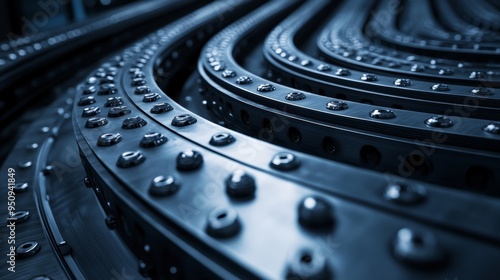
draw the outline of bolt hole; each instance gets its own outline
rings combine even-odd
[[[263,126],[266,131],[267,132],[269,133],[273,131],[273,128],[270,120],[266,118],[264,118],[263,121]]]
[[[241,110],[241,113],[240,113],[242,121],[245,124],[250,124],[250,117],[247,111],[243,110]]]
[[[337,148],[337,147],[336,143],[334,139],[330,137],[325,137],[323,140],[323,148],[326,153],[333,154],[336,152]]]
[[[471,188],[473,188],[479,191],[484,191],[488,186],[492,185],[494,175],[493,174],[491,170],[485,167],[481,166],[474,165],[474,166],[469,167],[466,173],[466,185]]]
[[[229,116],[232,117],[233,117],[233,109],[231,104],[229,103],[227,103],[226,106],[226,110]]]
[[[290,139],[292,142],[297,144],[301,142],[301,135],[300,131],[296,128],[294,127],[290,127],[288,133],[288,135]]]
[[[378,149],[373,146],[369,145],[364,145],[366,146],[363,146],[360,152],[360,157],[363,164],[367,166],[373,167],[377,166],[380,162],[381,158],[381,154],[378,150]]]

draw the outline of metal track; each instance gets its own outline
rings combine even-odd
[[[86,255],[90,250],[79,244],[77,231],[60,226],[105,224],[111,231],[97,235],[109,240],[97,247],[116,248],[105,256],[110,267],[105,276],[119,278],[120,265],[126,268],[120,275],[158,279],[367,279],[379,274],[382,279],[492,279],[500,272],[495,262],[500,256],[500,177],[497,61],[498,39],[492,15],[499,10],[490,0],[477,3],[484,16],[466,9],[467,1],[460,1],[452,10],[448,1],[437,3],[404,1],[395,5],[390,1],[346,1],[338,4],[325,1],[272,1],[265,3],[237,0],[210,3],[116,50],[87,68],[85,77],[62,85],[64,91],[47,111],[57,113],[32,125],[4,164],[4,170],[13,166],[30,188],[33,197],[22,201],[22,209],[30,210],[33,236],[20,232],[18,240],[37,240],[43,249],[18,264],[24,276],[42,274],[51,278],[93,278]],[[92,189],[104,213],[95,213],[97,222],[78,217],[74,223],[62,222],[69,218],[59,212],[72,206],[64,198],[75,199],[76,209],[83,209],[81,194],[62,186],[83,175],[82,165],[86,175],[85,185]],[[69,178],[57,181],[63,170],[57,164],[65,145],[77,150],[83,164],[75,164]],[[76,146],[67,144],[76,138]],[[0,177],[7,182],[6,171]],[[56,265],[43,269],[48,262]]]

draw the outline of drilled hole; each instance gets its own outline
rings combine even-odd
[[[364,145],[366,146],[363,146],[360,152],[360,155],[361,161],[364,165],[368,166],[373,167],[377,166],[380,162],[381,158],[381,154],[378,150],[378,149],[373,146],[369,145]]]
[[[273,131],[273,128],[270,120],[266,118],[264,118],[262,123],[263,127],[265,130],[265,131],[269,133]]]
[[[242,121],[245,124],[250,124],[250,117],[247,111],[243,110],[242,109],[240,113]]]
[[[334,139],[330,137],[325,137],[323,140],[323,148],[325,152],[329,154],[333,154],[335,153],[337,149],[337,145]]]
[[[233,117],[233,109],[231,104],[229,103],[227,103],[226,106],[226,110],[229,116],[232,117]]]
[[[403,170],[409,174],[413,174],[417,176],[421,176],[423,177],[429,175],[432,171],[432,164],[427,160],[423,154],[418,153],[414,151],[409,156],[405,158],[405,161],[402,166]]]
[[[288,131],[288,135],[290,139],[293,143],[297,143],[297,144],[301,142],[301,135],[300,131],[296,128],[294,127],[290,127]]]
[[[466,173],[466,180],[465,180],[468,187],[473,188],[480,191],[485,190],[488,186],[492,184],[494,176],[491,170],[485,167],[476,165],[469,167],[469,168]]]

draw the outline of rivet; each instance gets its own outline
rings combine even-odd
[[[385,199],[389,201],[401,204],[415,204],[421,202],[425,199],[427,193],[425,188],[423,186],[416,184],[409,185],[400,183],[394,183],[387,186],[385,190],[383,195]]]
[[[284,153],[279,153],[273,157],[273,158],[270,164],[273,168],[284,171],[292,170],[297,168],[300,166],[300,162],[293,154],[282,152]]]
[[[332,225],[334,221],[333,216],[332,207],[330,203],[326,200],[320,197],[316,196],[306,196],[299,204],[298,211],[299,223],[305,227],[314,228],[328,227]]]
[[[382,119],[391,119],[396,117],[395,113],[393,111],[385,109],[378,109],[371,111],[370,114],[369,114],[371,118]]]
[[[422,72],[426,69],[425,68],[423,65],[416,64],[412,65],[412,66],[410,70],[413,72]]]
[[[210,144],[214,146],[224,146],[232,143],[236,140],[235,139],[231,134],[224,132],[220,132],[222,133],[217,133],[212,136],[209,143]]]
[[[112,215],[110,215],[105,218],[105,223],[109,230],[115,230],[117,226],[116,218]]]
[[[261,84],[257,87],[257,91],[262,92],[267,92],[274,91],[276,88],[271,84],[265,83],[267,84]]]
[[[153,268],[153,267],[144,261],[142,260],[140,260],[139,263],[139,273],[145,278],[150,278],[150,274]]]
[[[188,114],[183,114],[174,117],[171,123],[174,126],[180,127],[187,126],[193,124],[197,122],[197,119],[192,116]]]
[[[436,238],[430,232],[418,231],[408,228],[401,228],[397,233],[393,243],[393,252],[396,258],[404,262],[415,265],[429,266],[441,264],[445,259],[445,255]]]
[[[377,81],[378,79],[376,75],[369,73],[364,73],[363,75],[362,73],[361,80],[366,81],[371,81],[369,82]]]
[[[132,86],[139,86],[144,85],[146,84],[146,80],[143,78],[134,78],[132,81]]]
[[[106,118],[100,117],[92,117],[94,118],[89,118],[86,122],[85,127],[88,128],[95,128],[103,126],[107,124],[108,124],[108,120]]]
[[[450,89],[448,85],[447,84],[443,84],[439,83],[438,84],[434,84],[431,88],[432,90],[437,91],[449,91]]]
[[[94,97],[92,96],[84,96],[83,98],[82,96],[78,102],[78,106],[85,106],[90,105],[96,103],[96,101]]]
[[[226,180],[226,191],[228,195],[234,198],[249,198],[253,197],[256,190],[255,181],[253,177],[242,170],[235,170]]]
[[[396,86],[405,87],[411,86],[412,84],[410,79],[396,79],[396,81],[394,83]]]
[[[120,97],[111,97],[109,98],[108,98],[104,106],[107,107],[114,107],[118,106],[123,105],[123,99]]]
[[[442,69],[441,68],[438,72],[439,75],[453,75],[453,73],[454,73],[452,69],[446,68]]]
[[[498,122],[493,122],[483,127],[483,131],[493,134],[500,134],[500,123]]]
[[[136,87],[136,88],[134,92],[136,94],[146,94],[151,92],[151,89],[149,87],[145,86],[140,86]]]
[[[29,241],[31,242],[26,242],[21,244],[16,247],[16,257],[20,259],[28,258],[33,256],[37,254],[40,251],[41,247],[39,243],[34,241]]]
[[[180,185],[177,181],[173,176],[158,176],[153,179],[153,181],[149,189],[149,193],[152,195],[157,196],[167,196],[172,194],[178,191]]]
[[[159,146],[167,142],[169,140],[164,135],[158,132],[151,132],[144,135],[140,143],[140,146],[143,147],[147,148]]]
[[[25,182],[23,183],[17,183],[14,187],[14,192],[17,193],[21,193],[27,191],[29,188],[29,184]]]
[[[319,64],[321,65],[318,65],[317,69],[320,71],[330,71],[331,69],[332,68],[328,65],[324,64]]]
[[[30,161],[27,161],[23,162],[19,162],[18,165],[21,169],[26,169],[32,166],[32,162]]]
[[[230,208],[223,207],[219,207],[211,211],[208,216],[208,220],[206,230],[209,235],[213,237],[220,238],[225,238],[230,237],[236,235],[240,231],[241,227],[236,211]]]
[[[120,133],[106,133],[104,134],[100,135],[97,141],[97,146],[105,147],[114,145],[118,143],[122,140],[122,137]]]
[[[92,188],[92,184],[90,179],[87,177],[85,177],[84,180],[84,184],[86,188]]]
[[[14,213],[7,219],[10,220],[14,220],[16,224],[19,224],[24,222],[28,220],[30,216],[30,215],[29,211],[18,211]]]
[[[221,71],[225,69],[225,63],[221,61],[215,61],[209,64],[212,66],[212,67],[214,71]]]
[[[118,90],[114,84],[110,83],[111,84],[104,84],[100,86],[98,94],[101,95],[107,95],[114,94],[118,92]]]
[[[91,86],[87,86],[83,91],[82,94],[87,95],[92,94],[97,92],[97,87],[93,85],[89,85]]]
[[[227,69],[229,70],[224,70],[221,75],[223,76],[221,77],[227,78],[231,78],[236,76],[238,74],[235,71],[231,70]]]
[[[96,84],[98,81],[99,80],[95,77],[89,77],[86,82],[87,86],[88,85]]]
[[[145,156],[139,151],[128,151],[121,154],[117,161],[117,166],[122,168],[126,168],[136,166],[140,164],[146,160]]]
[[[72,251],[72,249],[70,245],[65,241],[60,241],[58,245],[59,252],[64,256],[69,255]]]
[[[348,109],[348,104],[342,101],[338,101],[334,100],[327,103],[326,108],[330,110],[337,111]]]
[[[303,60],[299,63],[303,66],[308,66],[312,64],[310,61],[311,60],[305,59]]]
[[[168,112],[173,110],[173,108],[170,104],[166,103],[158,103],[157,105],[156,103],[150,111],[151,113],[155,114],[159,114]]]
[[[100,113],[101,111],[99,107],[85,107],[82,113],[82,117],[91,117],[96,115]]]
[[[30,143],[32,144],[27,144],[26,146],[26,150],[32,152],[30,151],[35,151],[39,147],[38,143]]]
[[[453,124],[452,120],[447,117],[443,116],[435,116],[430,118],[425,121],[425,124],[431,127],[448,128],[453,126]]]
[[[469,76],[470,79],[482,79],[486,78],[487,74],[485,72],[481,71],[472,71]]]
[[[177,167],[178,170],[185,171],[189,171],[194,170],[198,168],[202,165],[203,161],[203,157],[202,156],[199,152],[189,149],[187,150],[182,152],[178,154],[176,161]]]
[[[158,93],[146,93],[143,98],[143,102],[153,102],[158,100],[162,98],[161,97]]]
[[[240,76],[236,81],[237,84],[251,84],[252,82],[252,78],[247,76]]]
[[[140,78],[145,78],[145,73],[141,71],[139,71],[134,73],[133,74],[133,79]]]
[[[471,94],[473,95],[484,96],[488,96],[492,95],[492,94],[491,90],[487,88],[479,87],[480,88],[475,88],[470,91]]]
[[[54,171],[54,166],[50,165],[46,165],[48,166],[43,167],[42,171],[43,175],[47,176],[53,173]]]
[[[306,95],[304,93],[300,92],[289,92],[285,97],[286,100],[293,101],[298,101],[306,99]]]
[[[139,116],[134,116],[136,117],[130,117],[126,119],[122,122],[122,128],[125,129],[133,129],[142,127],[146,125],[147,125],[147,121],[143,119]]]
[[[341,68],[339,68],[335,73],[335,75],[340,76],[349,76],[351,74],[349,70]]]
[[[318,251],[311,248],[300,248],[295,254],[291,255],[288,259],[288,264],[286,274],[286,279],[309,279],[313,280],[328,279],[332,279],[331,271],[326,258],[325,255]]]
[[[106,84],[113,84],[114,82],[114,77],[110,75],[106,75],[108,76],[103,77],[100,79],[100,83],[101,85]]]
[[[117,106],[109,109],[108,113],[108,117],[113,117],[111,118],[120,117],[131,113],[131,110],[126,106]]]

